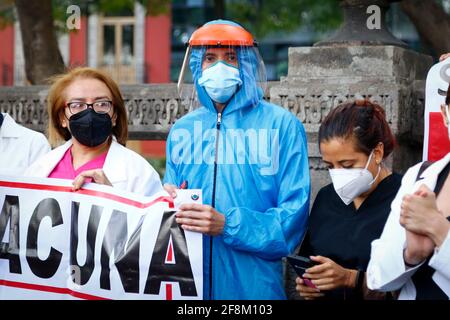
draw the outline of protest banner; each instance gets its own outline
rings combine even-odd
[[[444,124],[441,112],[441,105],[445,103],[448,88],[450,81],[450,58],[436,64],[429,70],[426,81],[425,113],[424,120],[424,124],[425,128],[424,133],[423,156],[424,161],[428,160],[435,161],[440,159],[450,151],[450,141],[448,138],[448,131]]]
[[[175,222],[175,210],[181,202],[202,203],[200,190],[179,190],[176,202],[164,192],[148,197],[119,191],[111,187],[91,183],[74,193],[70,180],[35,178],[16,178],[0,176],[0,293],[0,299],[194,299],[201,299],[203,295],[202,260],[202,234],[185,231]]]

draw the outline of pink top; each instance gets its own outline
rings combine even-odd
[[[103,168],[106,158],[107,152],[104,153],[86,163],[75,170],[73,166],[71,148],[69,148],[65,153],[63,157],[49,175],[48,178],[56,178],[73,180],[79,174],[84,171],[89,170],[95,169],[99,169]],[[91,182],[90,180],[85,182]]]

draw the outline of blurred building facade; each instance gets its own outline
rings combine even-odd
[[[137,2],[133,10],[125,11],[119,15],[98,14],[94,13],[86,16],[84,11],[81,18],[80,29],[58,35],[58,44],[66,66],[87,66],[99,68],[107,71],[121,84],[150,83],[165,83],[170,81],[169,73],[170,67],[170,51],[171,19],[170,15],[160,16],[154,16],[146,15],[146,9]],[[24,67],[24,61],[19,23],[18,22],[0,31],[0,36],[2,47],[0,58],[1,77],[0,85],[27,85]]]
[[[173,0],[170,14],[155,16],[147,15],[144,7],[136,1],[133,10],[127,10],[115,15],[82,12],[81,28],[75,31],[58,35],[58,43],[66,66],[87,66],[99,68],[110,73],[119,84],[160,83],[176,82],[186,49],[185,44],[194,30],[206,22],[215,18],[213,0]],[[258,39],[259,48],[266,65],[268,80],[278,80],[287,74],[288,62],[288,47],[308,46],[330,35],[317,32],[305,25],[292,33],[283,32],[269,35],[262,39]],[[0,86],[18,86],[27,85],[19,24],[16,23],[0,30]],[[421,51],[419,37],[415,29],[397,5],[393,5],[388,15],[388,25],[395,36],[409,44],[414,49]],[[156,158],[165,156],[165,141],[130,142],[131,147],[145,156]]]
[[[126,10],[122,13],[113,15],[92,13],[87,15],[83,12],[80,29],[69,33],[59,34],[58,39],[60,50],[66,66],[86,65],[106,70],[121,84],[176,82],[185,52],[185,44],[194,30],[207,21],[215,19],[213,1],[205,0],[173,0],[171,7],[171,13],[166,15],[152,16],[146,14],[146,9],[137,2],[132,10]],[[266,65],[268,80],[278,80],[287,73],[288,47],[308,46],[330,35],[317,32],[306,25],[293,32],[281,32],[269,35],[262,39],[258,39],[260,51]],[[0,54],[0,85],[27,85],[19,24],[17,23],[0,30],[1,47]],[[393,5],[388,15],[388,24],[394,35],[409,44],[413,49],[420,50],[420,39],[414,27],[397,5]]]

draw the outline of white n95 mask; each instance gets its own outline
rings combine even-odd
[[[207,93],[212,100],[219,103],[226,103],[234,94],[242,83],[240,77],[238,68],[227,64],[221,61],[214,64],[206,69],[202,71],[202,75],[198,81],[199,85],[204,87]]]
[[[381,169],[381,164],[379,167],[378,172],[376,177],[374,178],[370,171],[367,169],[373,155],[373,151],[372,151],[366,164],[365,168],[339,169],[329,169],[330,174],[334,188],[336,192],[343,202],[347,205],[360,195],[368,191],[373,183],[375,182],[379,174]]]

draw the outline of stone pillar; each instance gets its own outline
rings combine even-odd
[[[344,21],[340,29],[332,36],[328,39],[318,42],[313,46],[328,46],[332,45],[337,46],[341,45],[345,46],[352,45],[394,45],[404,47],[408,47],[405,43],[394,37],[386,26],[385,17],[391,3],[401,1],[399,0],[341,0],[339,5],[343,8]]]
[[[347,47],[308,47],[290,48],[288,76],[282,79],[279,86],[272,86],[270,93],[271,102],[279,104],[293,112],[305,126],[309,140],[309,152],[314,178],[319,178],[313,192],[314,196],[323,183],[329,182],[327,172],[324,173],[325,177],[317,176],[317,170],[321,171],[321,165],[316,161],[320,157],[318,149],[317,134],[321,121],[332,108],[345,101],[366,98],[381,105],[385,108],[390,125],[397,137],[399,145],[391,160],[393,169],[403,173],[408,167],[421,160],[421,147],[423,136],[423,128],[420,122],[423,117],[423,105],[426,74],[432,63],[431,57],[404,48],[393,46],[351,46]]]

